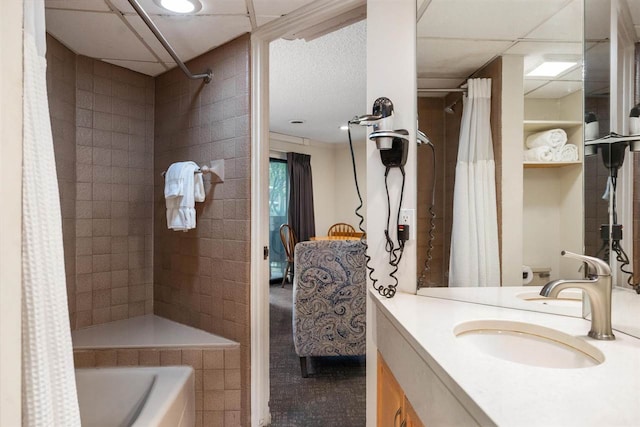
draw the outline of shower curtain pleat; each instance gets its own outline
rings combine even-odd
[[[22,394],[23,426],[80,426],[67,301],[62,238],[62,224],[46,86],[46,72],[44,20],[44,0],[31,0],[25,2],[24,62],[23,189],[23,239],[22,254],[23,258],[22,363],[23,390]]]
[[[468,84],[468,95],[463,98],[463,111],[455,176],[454,193],[453,218],[449,272],[449,287],[479,287],[500,285],[500,275],[494,157],[490,124],[491,94],[491,79],[469,79]]]

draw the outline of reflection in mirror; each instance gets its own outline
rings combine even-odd
[[[585,112],[585,121],[589,122],[584,139],[595,139],[605,137],[610,131],[610,16],[611,2],[607,0],[586,0],[585,5]],[[595,154],[585,156],[585,254],[604,258],[604,251],[608,249],[607,238],[601,238],[601,229],[606,235],[606,226],[609,222],[608,205],[608,199],[604,196],[607,186],[609,171],[605,166],[602,156],[606,147],[601,147]],[[600,227],[605,224],[605,228]]]
[[[638,38],[634,25],[640,21],[640,9],[636,1],[618,0],[588,0],[586,4],[585,53],[586,60],[585,87],[585,107],[587,114],[599,124],[599,137],[606,137],[602,140],[588,141],[590,135],[585,135],[587,146],[593,154],[585,159],[586,204],[585,243],[587,253],[601,258],[611,264],[614,285],[638,289],[638,281],[633,272],[638,270],[638,263],[633,263],[633,254],[637,249],[639,238],[634,219],[634,153],[637,143],[623,136],[640,133],[634,124],[639,120],[629,117],[638,115],[632,107],[638,100],[638,95],[634,96],[635,71],[637,67],[635,44]]]
[[[425,287],[445,287],[457,285],[451,282],[450,256],[454,216],[461,210],[454,203],[456,168],[459,164],[458,150],[462,117],[468,105],[460,88],[471,78],[492,78],[490,125],[494,157],[500,280],[482,283],[481,277],[467,286],[522,286],[524,265],[529,267],[527,281],[533,285],[541,285],[552,279],[581,277],[577,263],[561,259],[560,250],[583,253],[583,103],[582,82],[583,0],[550,0],[542,2],[535,0],[508,1],[494,0],[418,0],[417,55],[419,128],[428,134],[435,147],[435,152],[418,147],[418,281]],[[466,213],[477,234],[483,233],[490,225],[476,221],[472,209]],[[553,72],[536,71],[541,64],[566,62],[564,69]],[[526,146],[526,141],[537,139],[547,148],[539,148],[523,163],[524,153],[536,147],[535,143]],[[474,264],[479,257],[470,254],[467,265]],[[564,157],[559,153],[564,146],[572,154]],[[475,191],[467,194],[471,200],[484,191]],[[560,134],[560,142],[553,137]]]

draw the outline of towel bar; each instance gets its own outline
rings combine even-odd
[[[195,170],[194,173],[194,174],[203,173],[212,173],[211,169],[207,166],[202,166],[202,167]],[[161,174],[162,178],[163,177],[166,175],[166,171],[163,171]]]
[[[224,182],[224,159],[220,159],[211,161],[209,166],[204,165],[194,171],[194,174],[201,173],[208,173],[212,175],[211,182],[220,183]],[[166,171],[161,172],[162,177],[165,177]]]

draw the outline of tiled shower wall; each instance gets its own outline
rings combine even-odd
[[[82,327],[151,313],[153,309],[152,260],[152,191],[154,83],[153,78],[97,60],[79,56],[77,61],[76,110],[77,177],[76,202],[76,327]]]
[[[75,54],[48,36],[48,58],[49,102],[54,130],[54,144],[64,219],[63,231],[71,324],[73,329],[153,312],[152,260],[152,195],[154,78]]]
[[[62,216],[64,254],[69,310],[72,324],[75,324],[75,309],[76,279],[75,275],[76,221],[75,216],[76,184],[75,163],[76,159],[75,140],[75,92],[76,70],[76,56],[51,36],[47,36],[47,48],[46,57],[48,65],[47,72],[47,86],[57,174],[60,197]]]
[[[213,82],[205,85],[201,80],[191,81],[177,68],[156,78],[155,154],[154,263],[154,310],[156,314],[238,341],[241,345],[241,409],[236,420],[228,420],[224,425],[249,425],[250,379],[249,373],[250,261],[250,152],[249,78],[250,39],[247,34],[189,62],[189,68],[200,72],[208,68],[214,72]],[[211,185],[211,176],[205,175],[206,202],[196,203],[197,228],[186,233],[167,230],[162,174],[173,162],[190,160],[205,166],[213,159],[225,159],[225,182]]]
[[[608,208],[608,201],[601,198],[604,192],[608,178],[608,171],[605,167],[600,152],[598,155],[590,156],[586,156],[584,162],[585,204],[584,208],[585,212],[585,255],[595,256],[602,245],[599,228],[603,224],[607,224],[609,219]],[[604,136],[609,133],[610,126],[609,117],[609,99],[598,97],[587,97],[585,100],[585,112],[593,112],[597,115],[599,124],[600,137]]]
[[[435,153],[435,176],[433,168],[434,163],[433,152],[427,145],[418,146],[417,157],[418,166],[417,171],[417,215],[418,219],[417,248],[417,270],[419,278],[424,269],[430,243],[432,245],[430,265],[429,271],[425,273],[425,279],[424,284],[431,287],[447,285],[444,279],[445,259],[448,263],[448,253],[445,257],[443,244],[445,237],[443,216],[445,211],[444,207],[445,173],[445,152],[447,145],[445,141],[445,130],[444,103],[443,98],[418,98],[418,107],[419,129],[425,132],[433,144]],[[434,238],[430,240],[431,215],[429,211],[432,195],[432,189],[435,184],[435,201]]]

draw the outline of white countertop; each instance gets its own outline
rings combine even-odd
[[[372,292],[371,296],[380,310],[402,334],[420,356],[438,375],[445,385],[455,394],[463,390],[466,396],[457,396],[461,402],[471,398],[487,416],[500,426],[640,426],[640,340],[616,331],[616,341],[599,341],[586,337],[591,322],[581,318],[556,315],[399,293],[392,299],[381,298]],[[533,367],[496,358],[483,353],[468,343],[460,342],[453,333],[454,327],[463,322],[481,319],[511,320],[537,324],[580,337],[601,351],[605,356],[605,361],[597,366],[579,369],[560,369]]]

